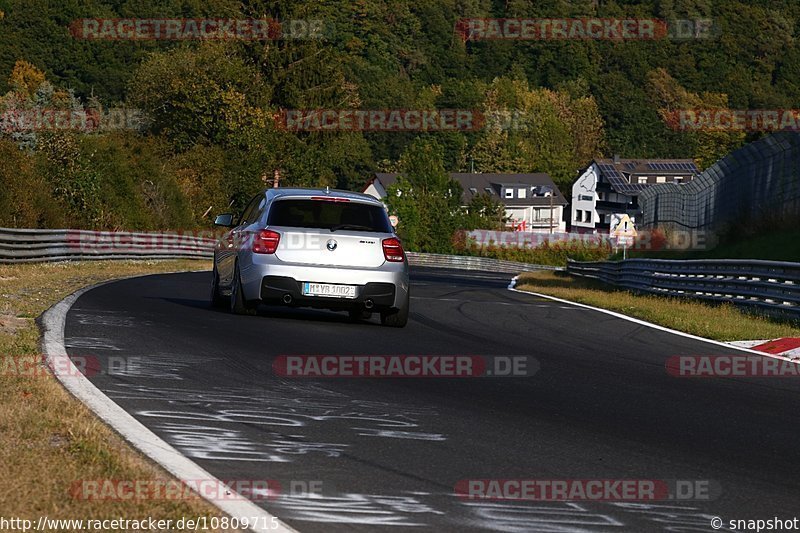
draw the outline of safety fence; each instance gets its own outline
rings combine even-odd
[[[642,207],[642,216],[637,222],[640,227],[675,227],[693,229],[719,229],[731,224],[741,224],[772,219],[793,220],[800,216],[800,133],[790,132],[781,132],[768,136],[746,145],[724,157],[686,184],[662,184],[649,187],[640,194],[639,203]]]

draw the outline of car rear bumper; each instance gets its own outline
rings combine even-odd
[[[386,309],[395,307],[396,286],[392,283],[379,283],[373,282],[356,286],[356,298],[317,297],[302,295],[302,282],[289,277],[265,276],[262,281],[261,294],[261,300],[265,303],[277,304],[281,303],[302,306],[342,309],[348,309],[356,306],[360,306],[378,309]]]
[[[248,300],[260,300],[269,304],[285,304],[332,309],[350,309],[356,307],[380,309],[400,308],[407,301],[409,284],[407,263],[387,264],[379,269],[364,269],[278,264],[254,264],[242,272],[243,293]],[[350,285],[356,286],[355,298],[343,298],[306,296],[302,294],[303,282],[311,282]]]

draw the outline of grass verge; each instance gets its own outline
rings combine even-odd
[[[800,328],[744,312],[730,304],[717,305],[689,300],[650,295],[640,295],[593,280],[571,276],[563,272],[532,272],[522,274],[516,284],[517,289],[544,294],[617,312],[656,324],[702,337],[719,341],[770,339],[784,337],[800,337]]]
[[[171,476],[131,447],[77,400],[72,397],[48,371],[26,372],[19,361],[39,362],[39,331],[33,320],[49,307],[76,290],[102,281],[134,275],[210,268],[209,262],[186,261],[117,261],[0,265],[0,355],[0,407],[0,509],[4,518],[17,517],[36,521],[41,515],[53,519],[147,519],[173,519],[222,516],[217,509],[198,497],[185,499],[91,500],[74,496],[71,490],[74,484],[83,480],[144,480],[155,483],[171,480]],[[59,528],[58,531],[73,531],[75,528]]]

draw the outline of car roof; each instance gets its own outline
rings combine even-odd
[[[273,188],[264,190],[268,199],[280,198],[280,197],[303,198],[319,197],[319,196],[335,198],[344,198],[363,203],[369,203],[374,205],[383,206],[381,201],[370,195],[350,191],[334,189],[308,188]]]

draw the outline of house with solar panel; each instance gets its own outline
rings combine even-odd
[[[579,175],[573,186],[570,222],[572,231],[583,233],[608,233],[612,214],[628,214],[635,223],[641,214],[639,199],[640,193],[653,185],[668,183],[683,184],[691,182],[700,171],[691,159],[622,159],[616,156],[612,159],[594,159]]]

